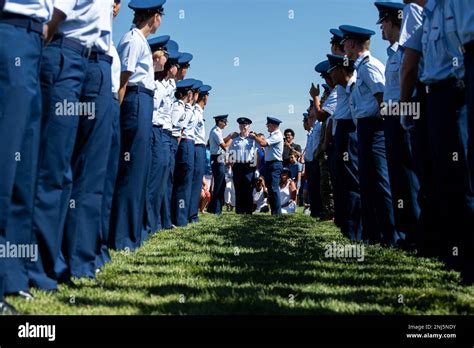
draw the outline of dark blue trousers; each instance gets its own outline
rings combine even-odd
[[[281,172],[283,168],[283,165],[281,161],[274,161],[268,162],[267,160],[266,165],[266,171],[265,178],[266,184],[268,191],[268,199],[270,206],[272,215],[281,215],[281,210],[280,191],[279,184],[281,176]]]
[[[93,103],[95,110],[95,115],[80,118],[76,142],[72,159],[73,181],[71,199],[74,203],[75,207],[68,210],[64,232],[62,251],[66,263],[62,266],[59,262],[56,268],[59,278],[80,277],[95,278],[96,259],[101,247],[102,205],[112,133],[113,114],[111,108],[112,104],[111,79],[111,62],[95,58],[89,60],[86,78],[83,86],[80,101],[87,103]]]
[[[165,195],[162,201],[161,213],[162,223],[162,227],[165,229],[170,229],[173,225],[171,216],[171,206],[173,190],[176,154],[178,150],[178,142],[177,138],[173,137],[171,132],[164,130],[163,133],[163,143],[169,146],[170,156],[169,154],[168,170],[165,179],[167,182]]]
[[[472,252],[472,230],[474,214],[474,197],[470,189],[468,165],[466,158],[468,139],[467,111],[463,91],[454,88],[454,81],[446,81],[435,86],[430,86],[430,92],[427,97],[427,109],[429,117],[428,130],[429,143],[433,162],[432,170],[434,181],[434,199],[436,206],[436,234],[440,236],[440,256],[453,268],[462,270],[464,266],[464,260],[473,257],[468,253]],[[458,251],[458,255],[452,255],[455,247]]]
[[[194,157],[194,168],[192,185],[191,194],[190,209],[189,218],[189,222],[198,222],[199,220],[198,216],[199,208],[199,204],[201,195],[202,185],[202,181],[204,176],[206,164],[206,148],[204,144],[195,144]]]
[[[176,163],[174,173],[174,181],[172,199],[172,221],[175,226],[184,226],[188,225],[190,208],[192,186],[194,169],[194,141],[184,138],[180,141],[176,155]]]
[[[111,125],[112,131],[111,144],[109,152],[109,157],[107,163],[106,179],[105,180],[102,201],[102,225],[100,241],[100,252],[97,256],[96,261],[96,268],[99,268],[111,260],[109,252],[109,239],[110,217],[113,197],[119,162],[120,152],[120,105],[118,100],[112,98],[111,112],[112,116]]]
[[[56,289],[57,285],[57,278],[55,272],[55,266],[60,255],[64,228],[67,211],[75,206],[70,200],[72,185],[72,174],[71,161],[80,117],[75,113],[71,116],[61,110],[60,105],[66,103],[74,103],[68,105],[75,105],[79,100],[88,65],[88,59],[76,51],[63,45],[61,40],[54,40],[44,51],[41,66],[41,84],[43,103],[42,123],[40,140],[37,181],[33,217],[33,243],[38,243],[40,254],[38,261],[30,264],[30,277],[31,285],[47,290]]]
[[[337,194],[339,198],[341,212],[340,219],[340,224],[342,233],[351,240],[362,240],[361,205],[358,165],[358,147],[356,127],[352,120],[338,120],[335,137],[335,169],[338,176]]]
[[[319,161],[315,160],[304,164],[307,172],[308,188],[308,197],[310,205],[311,216],[315,218],[320,218],[324,215],[323,208],[321,192],[321,172],[320,168]]]
[[[31,244],[31,218],[34,187],[36,178],[37,151],[39,138],[41,107],[41,98],[39,78],[39,72],[42,50],[42,40],[40,34],[34,32],[27,29],[0,22],[0,157],[1,169],[0,192],[0,245],[6,241],[16,244]],[[2,259],[0,261],[0,302],[3,297],[3,292],[11,293],[23,290],[28,290],[27,260],[18,258]],[[14,63],[21,59],[19,66]]]
[[[253,214],[253,191],[255,180],[255,167],[252,167],[250,163],[235,163],[232,168],[233,174],[233,180],[235,189],[236,207],[236,214]]]
[[[359,176],[361,195],[362,219],[364,240],[379,242],[390,245],[394,245],[398,240],[398,235],[395,229],[393,208],[386,157],[384,130],[383,119],[376,117],[367,117],[358,120],[357,130],[359,161]]]
[[[384,128],[386,153],[392,197],[396,231],[401,232],[406,236],[406,240],[412,243],[417,239],[416,235],[419,217],[420,217],[420,207],[418,203],[418,198],[420,187],[419,181],[416,173],[411,148],[410,133],[402,128],[399,117],[389,116],[384,119]]]
[[[208,212],[214,214],[220,215],[222,212],[222,208],[224,204],[225,182],[225,167],[224,162],[222,156],[218,155],[211,155],[211,167],[213,178],[213,187],[211,196],[211,200],[208,206]]]
[[[121,106],[121,143],[119,167],[112,206],[110,232],[111,244],[114,249],[121,250],[134,250],[142,244],[142,232],[144,224],[144,217],[146,185],[151,156],[150,145],[153,104],[153,92],[133,91],[129,90],[126,94]]]
[[[335,148],[334,143],[330,143],[326,151],[327,159],[327,164],[329,172],[330,182],[331,187],[333,196],[334,212],[334,220],[336,225],[339,226],[339,219],[342,213],[340,206],[340,199],[336,193],[338,192],[336,187],[338,184],[335,166]],[[331,212],[325,212],[326,215]]]
[[[165,174],[168,170],[170,150],[169,146],[163,144],[163,133],[162,129],[154,126],[152,130],[151,149],[151,164],[148,177],[147,190],[146,213],[147,218],[146,223],[146,233],[149,235],[154,233],[161,228],[161,203],[165,194],[167,181],[165,179]]]

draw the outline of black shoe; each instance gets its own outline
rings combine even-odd
[[[7,303],[8,302],[2,301],[4,302],[0,302],[0,315],[14,315],[18,314],[18,313],[14,307]]]

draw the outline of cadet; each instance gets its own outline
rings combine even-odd
[[[57,277],[54,272],[60,255],[67,209],[74,208],[74,201],[70,201],[73,177],[71,163],[80,117],[88,117],[78,106],[88,67],[88,60],[93,45],[100,36],[98,4],[91,0],[82,2],[77,1],[67,2],[55,1],[55,8],[52,19],[48,24],[48,33],[44,41],[50,44],[44,49],[41,65],[41,82],[43,107],[42,114],[40,140],[33,148],[39,149],[38,157],[32,160],[34,164],[38,159],[36,189],[33,213],[32,243],[39,246],[39,257],[37,262],[31,262],[28,268],[30,279],[30,284],[44,290],[57,290]],[[54,32],[58,27],[58,34]]]
[[[176,49],[178,46],[173,40],[169,40],[165,47],[168,54],[168,59],[165,64],[163,72],[158,72],[158,81],[157,88],[163,89],[164,96],[158,110],[160,118],[159,122],[163,124],[163,128],[162,135],[164,158],[168,158],[167,170],[163,177],[165,187],[165,191],[161,203],[161,221],[158,228],[168,229],[172,228],[171,215],[171,203],[173,184],[173,180],[175,161],[175,157],[178,146],[178,139],[180,133],[173,130],[173,124],[171,116],[172,107],[175,100],[175,80],[178,69],[178,59],[180,55]]]
[[[282,163],[283,159],[282,157],[284,140],[283,139],[283,135],[279,128],[281,121],[273,117],[267,117],[267,128],[270,135],[268,138],[258,137],[255,132],[250,134],[260,146],[265,147],[265,162],[266,168],[265,179],[268,190],[268,199],[271,209],[272,215],[281,215],[281,211],[280,192],[279,185],[281,173],[283,167]]]
[[[449,266],[462,271],[463,276],[473,271],[466,268],[467,264],[462,264],[465,258],[470,257],[472,238],[473,198],[469,185],[469,173],[466,159],[467,145],[467,115],[464,85],[463,81],[464,75],[463,56],[459,50],[460,42],[455,29],[455,19],[449,1],[428,1],[423,11],[423,34],[417,40],[424,57],[424,66],[420,80],[427,85],[427,111],[429,116],[428,129],[429,146],[433,162],[432,170],[434,181],[434,191],[436,231],[440,238],[439,244],[441,257]]]
[[[390,46],[387,51],[389,57],[386,65],[385,76],[384,107],[381,112],[384,117],[384,129],[386,153],[395,220],[395,226],[401,237],[405,237],[406,247],[413,247],[416,240],[415,234],[420,213],[419,205],[417,201],[419,192],[419,182],[414,170],[414,163],[412,157],[409,133],[402,128],[400,121],[400,68],[403,57],[403,48],[398,45],[404,4],[396,3],[376,2],[375,5],[379,12],[379,19],[377,24],[381,24],[382,38],[390,42]]]
[[[236,202],[236,214],[252,214],[253,210],[253,193],[254,179],[256,167],[256,157],[257,145],[254,138],[250,137],[250,126],[252,122],[249,118],[241,117],[236,120],[239,125],[240,133],[233,141],[229,151],[230,154],[229,159],[232,164],[232,168]]]
[[[135,27],[125,34],[118,46],[118,50],[122,63],[121,85],[118,99],[121,103],[121,155],[112,208],[110,230],[112,247],[119,250],[127,248],[132,250],[140,246],[142,241],[141,235],[143,228],[146,185],[151,155],[151,149],[150,145],[154,90],[155,88],[152,53],[146,38],[151,34],[155,33],[161,22],[165,0],[154,0],[150,1],[137,0],[129,2],[129,7],[135,11],[134,18]]]
[[[193,58],[193,55],[189,53],[183,52],[180,56],[179,61],[178,59],[179,68],[177,76],[177,81],[183,80],[186,76],[188,70],[190,66],[190,63]]]
[[[162,202],[166,188],[166,180],[163,179],[168,170],[169,156],[169,147],[163,144],[163,128],[164,120],[160,112],[160,108],[166,97],[167,91],[163,84],[164,76],[160,72],[164,71],[164,67],[167,61],[168,55],[165,46],[171,37],[167,35],[153,38],[148,40],[153,56],[155,78],[154,105],[152,123],[151,154],[151,160],[147,183],[147,189],[145,206],[146,218],[146,230],[143,234],[143,238],[147,238],[149,234],[155,233],[161,226],[161,216],[160,211]]]
[[[333,55],[337,55],[342,56],[345,54],[344,50],[344,46],[342,43],[344,35],[342,31],[338,29],[334,28],[329,30],[331,31],[330,32],[333,36],[330,41],[331,47],[331,52]]]
[[[38,133],[40,129],[41,102],[40,87],[40,67],[42,48],[43,24],[49,21],[53,12],[53,2],[49,0],[5,0],[0,2],[0,32],[1,36],[0,63],[0,138],[1,145],[0,160],[2,167],[2,178],[0,182],[0,244],[4,245],[5,239],[12,243],[23,244],[31,243],[31,226],[28,218],[32,213],[34,182],[36,175],[36,158],[28,149],[37,148]],[[15,309],[2,299],[5,292],[24,294],[28,289],[28,277],[24,260],[19,259],[0,259],[0,314],[14,313]],[[15,64],[21,58],[21,65]]]
[[[382,103],[385,86],[384,65],[370,54],[370,39],[376,32],[358,27],[344,25],[339,28],[344,34],[344,47],[349,59],[354,59],[357,72],[357,79],[351,95],[352,112],[357,122],[357,129],[359,153],[359,174],[361,194],[362,216],[364,239],[375,242],[380,242],[390,245],[395,245],[399,239],[395,229],[393,209],[385,151],[385,142],[383,126],[383,120],[380,115],[380,108]]]
[[[101,246],[99,251],[100,253],[97,257],[96,268],[100,268],[102,265],[111,260],[108,249],[109,243],[109,238],[110,216],[116,178],[118,169],[120,153],[120,105],[118,97],[120,86],[121,66],[120,57],[117,51],[115,44],[111,42],[109,54],[113,59],[111,68],[112,80],[112,104],[111,108],[112,118],[112,135],[107,166],[102,203],[102,217],[101,236],[100,240]],[[121,0],[114,0],[113,16],[116,18],[121,8]]]
[[[173,106],[172,116],[174,129],[179,129],[181,133],[178,149],[176,156],[176,164],[174,170],[174,178],[171,211],[172,223],[176,226],[187,226],[189,219],[191,192],[194,169],[194,129],[197,122],[193,109],[192,104],[195,100],[195,94],[198,94],[198,89],[202,86],[202,82],[194,79],[185,79],[177,82],[176,101]]]
[[[194,156],[194,168],[191,195],[189,219],[189,222],[194,223],[198,222],[199,201],[200,201],[203,177],[205,173],[206,161],[206,142],[205,121],[203,113],[209,98],[209,93],[212,89],[212,87],[208,85],[204,85],[199,88],[199,95],[196,103],[194,106],[194,113],[196,118]]]
[[[362,240],[362,234],[360,191],[358,167],[358,149],[356,127],[351,115],[350,104],[350,99],[351,91],[356,81],[356,74],[353,60],[348,60],[343,56],[327,55],[331,68],[329,71],[330,76],[337,85],[338,91],[338,95],[337,106],[333,116],[337,124],[335,136],[335,168],[338,178],[339,200],[341,212],[341,218],[340,223],[341,231],[345,236],[351,240]]]
[[[211,167],[213,178],[213,185],[211,197],[211,200],[208,206],[208,212],[214,214],[220,215],[222,212],[222,208],[224,203],[225,183],[225,153],[231,144],[233,138],[237,136],[237,133],[231,133],[225,139],[222,134],[222,130],[226,127],[228,115],[220,115],[214,117],[216,125],[210,130],[209,141],[211,156]]]
[[[71,276],[78,278],[83,277],[95,278],[97,251],[100,247],[102,202],[108,161],[112,137],[112,129],[113,115],[111,111],[112,99],[111,65],[114,58],[107,54],[110,50],[112,34],[113,0],[108,0],[95,3],[99,8],[99,27],[102,33],[93,46],[80,99],[81,102],[93,105],[93,112],[80,118],[78,131],[71,165],[74,179],[70,198],[74,205],[67,212],[62,249],[64,260],[60,259],[55,267],[59,278],[67,279]]]

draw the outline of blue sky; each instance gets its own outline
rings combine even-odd
[[[326,54],[330,53],[330,36],[329,29],[344,24],[362,26],[376,31],[377,35],[373,41],[371,50],[373,55],[385,62],[387,42],[382,40],[379,28],[376,24],[378,13],[371,0],[168,0],[165,6],[165,15],[156,36],[168,34],[179,43],[180,50],[194,55],[187,77],[200,79],[213,87],[205,113],[207,131],[213,126],[212,116],[219,114],[230,114],[229,123],[224,133],[238,130],[236,119],[242,116],[248,117],[254,121],[252,128],[267,135],[265,124],[266,116],[274,116],[282,120],[282,128],[293,128],[296,133],[296,142],[304,146],[306,138],[302,125],[302,115],[309,103],[309,89],[312,83],[324,83],[314,69],[315,65],[326,58]],[[114,39],[116,44],[131,25],[133,13],[128,7],[129,0],[122,0],[122,9],[114,24]],[[239,66],[235,66],[235,58],[239,58]]]

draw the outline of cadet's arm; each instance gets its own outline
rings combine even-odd
[[[44,27],[44,45],[47,46],[52,39],[57,30],[59,26],[66,18],[66,14],[64,13],[60,10],[56,8],[54,8],[54,9],[51,21],[47,23]]]
[[[419,63],[421,58],[421,53],[413,49],[406,48],[404,52],[404,56],[401,69],[401,90],[400,101],[405,102],[409,101],[414,92],[418,76]]]
[[[382,93],[377,93],[373,96],[375,97],[380,109],[382,108],[383,100],[383,98],[384,94]]]
[[[122,71],[121,74],[120,86],[119,93],[119,100],[120,104],[122,104],[125,94],[127,86],[128,86],[128,82],[132,74],[132,72],[126,71]]]
[[[224,143],[221,143],[220,146],[223,150],[227,150],[229,148],[231,144],[233,139],[234,133],[232,133],[227,136],[227,137],[223,139]]]
[[[251,134],[254,138],[257,143],[262,147],[264,147],[268,146],[268,144],[265,138],[264,137],[260,137],[258,136],[253,133],[251,133]]]

